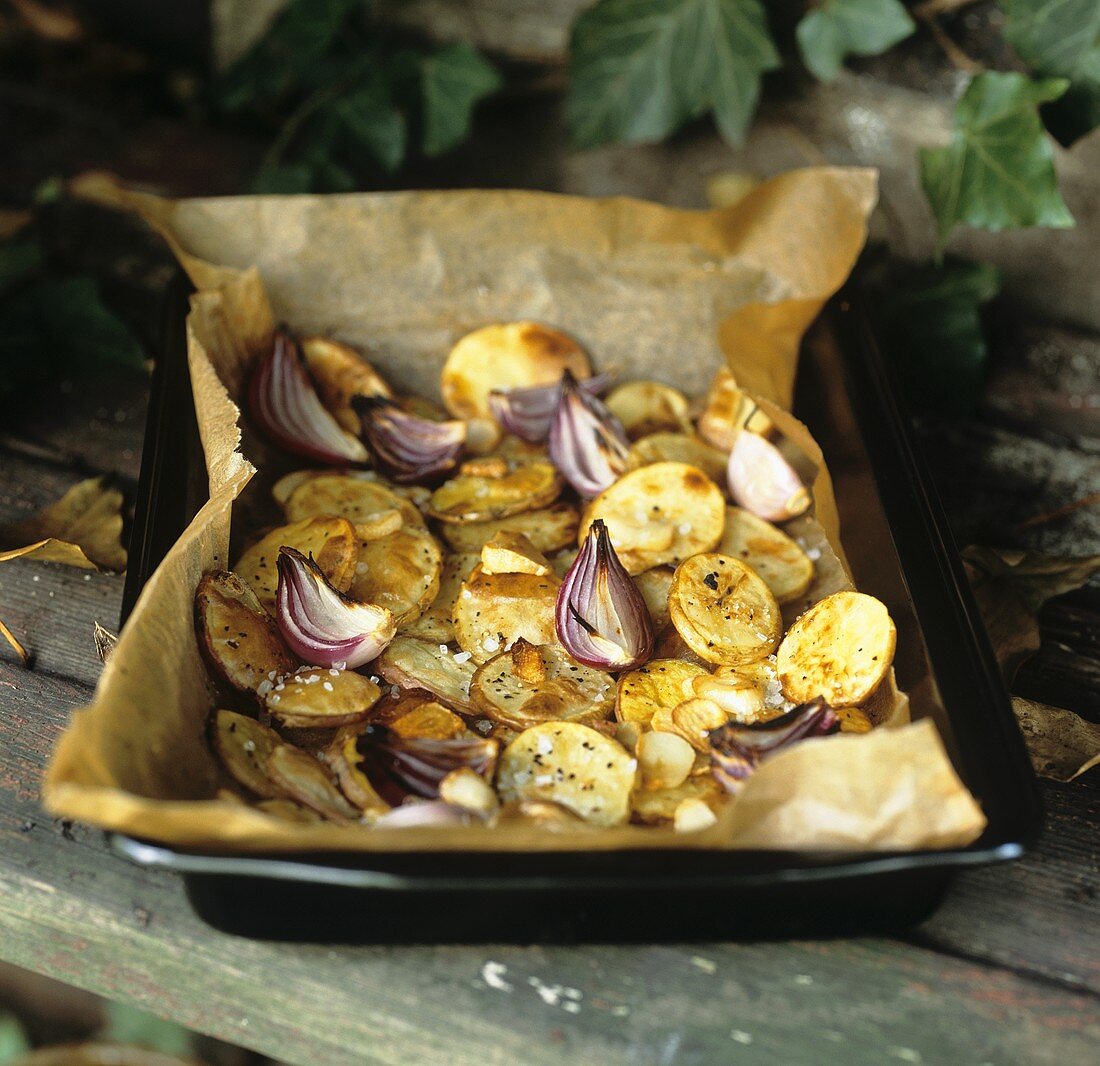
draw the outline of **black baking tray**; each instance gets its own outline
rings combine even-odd
[[[835,484],[845,547],[859,586],[885,599],[899,627],[898,683],[934,693],[920,713],[933,715],[960,775],[981,803],[989,823],[979,840],[963,849],[904,852],[831,852],[668,850],[622,852],[227,855],[189,852],[114,834],[113,849],[138,864],[181,872],[192,906],[205,921],[226,931],[263,938],[360,942],[640,940],[812,935],[880,931],[915,923],[931,913],[960,869],[1018,858],[1039,832],[1041,811],[1035,780],[1005,689],[942,509],[913,441],[891,372],[850,289],[832,303],[804,347],[794,407],[821,445]],[[205,499],[206,479],[186,366],[184,327],[188,286],[178,278],[168,295],[164,346],[154,376],[122,617],[123,622],[149,575]]]

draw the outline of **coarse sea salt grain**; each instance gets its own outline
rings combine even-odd
[[[691,533],[693,528],[691,523],[683,523],[678,527],[678,531],[681,535],[685,536]]]
[[[448,655],[450,650],[446,644],[441,643],[439,646],[439,650],[441,655]]]
[[[453,658],[456,664],[463,664],[470,660],[471,656],[471,652],[464,651],[455,654]]]
[[[334,691],[334,688],[331,682],[325,681],[323,684],[323,688],[327,691]]]
[[[500,646],[500,641],[495,637],[490,636],[482,639],[482,647],[486,652],[493,653],[499,650]]]
[[[542,735],[538,738],[537,750],[539,755],[548,755],[552,753],[553,749],[553,745],[548,736]]]
[[[553,776],[549,774],[540,774],[535,777],[534,780],[535,785],[540,787],[550,785],[553,781]]]

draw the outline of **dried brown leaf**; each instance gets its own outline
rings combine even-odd
[[[1036,773],[1044,777],[1063,782],[1069,782],[1100,763],[1100,725],[1086,720],[1071,711],[1013,696],[1012,704]]]

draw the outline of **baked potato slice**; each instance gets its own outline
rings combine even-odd
[[[690,432],[689,404],[685,395],[677,389],[659,382],[646,380],[636,380],[617,386],[606,396],[604,403],[617,418],[632,441],[650,434],[665,431]]]
[[[635,465],[639,467],[659,462],[674,461],[694,466],[703,471],[711,480],[720,485],[724,484],[727,456],[704,441],[694,435],[681,432],[658,432],[639,438],[633,445],[630,453]]]
[[[594,499],[585,510],[578,533],[578,544],[583,544],[592,522],[603,518],[619,559],[632,575],[666,564],[674,564],[695,554],[712,550],[721,538],[725,520],[725,503],[720,489],[697,467],[677,462],[660,462],[629,472]]]
[[[738,419],[741,408],[743,393],[730,370],[724,366],[717,370],[707,393],[704,409],[697,422],[698,434],[709,444],[728,455],[740,427]]]
[[[497,775],[497,789],[503,803],[539,800],[562,805],[591,825],[612,826],[624,823],[629,818],[631,797],[637,778],[637,760],[616,741],[585,725],[568,722],[548,722],[525,730],[502,752]]]
[[[424,519],[415,503],[380,480],[347,474],[328,474],[306,478],[294,487],[287,498],[285,508],[288,520],[294,522],[317,516],[336,516],[356,525],[374,524],[388,512],[396,510],[401,514],[404,524],[412,528],[425,528]]]
[[[643,728],[648,728],[655,713],[663,707],[669,711],[692,696],[692,683],[696,677],[708,675],[703,667],[676,659],[653,659],[645,665],[620,677],[616,694],[615,715],[619,722],[633,723]]]
[[[656,567],[636,575],[633,579],[646,604],[653,622],[654,630],[659,631],[669,623],[668,596],[674,572],[672,567]]]
[[[353,525],[346,519],[328,516],[307,518],[274,529],[244,551],[236,563],[235,570],[252,589],[265,610],[274,614],[278,579],[277,561],[280,547],[293,547],[307,557],[311,556],[334,587],[343,592],[348,590],[354,574],[358,543]]]
[[[740,560],[718,553],[698,554],[680,564],[675,573],[669,595],[669,609],[672,623],[686,644],[704,660],[722,665],[739,665],[763,658],[775,649],[782,631],[781,612],[773,594],[760,576]]]
[[[465,335],[453,347],[442,370],[440,386],[444,404],[453,416],[465,419],[492,418],[488,397],[491,390],[554,384],[561,380],[564,370],[568,369],[578,378],[587,378],[592,374],[588,356],[574,339],[556,329],[530,320],[485,326]]]
[[[804,596],[814,578],[814,564],[804,550],[790,537],[771,523],[739,507],[731,506],[727,508],[725,529],[716,551],[739,559],[755,570],[768,586],[781,606]]]
[[[269,714],[286,728],[336,728],[366,720],[382,694],[380,686],[355,671],[305,667],[282,676],[262,687],[261,698]]]
[[[660,825],[672,822],[677,809],[684,800],[698,799],[703,801],[716,812],[720,809],[723,799],[721,788],[711,775],[690,776],[678,786],[661,789],[639,789],[631,796],[632,820],[645,825]]]
[[[239,691],[253,693],[266,681],[293,669],[295,662],[274,621],[264,610],[252,589],[234,573],[218,571],[204,575],[197,587],[195,598],[195,618],[198,638],[208,660],[222,678]]]
[[[556,642],[555,603],[560,582],[555,575],[538,576],[527,574],[486,574],[479,564],[464,584],[454,605],[453,619],[456,642],[479,663],[483,663],[521,638],[537,646]]]
[[[476,709],[495,722],[520,730],[548,721],[571,721],[589,725],[608,719],[613,706],[615,683],[610,674],[575,663],[556,643],[537,647],[521,639],[508,651],[501,653],[479,667],[473,678],[470,693]]]
[[[445,523],[481,523],[548,507],[561,493],[564,481],[550,462],[538,461],[520,466],[501,477],[461,475],[445,482],[432,494],[427,510],[430,515]]]
[[[375,662],[373,668],[390,683],[406,689],[425,689],[447,706],[466,711],[472,710],[470,687],[477,666],[470,657],[453,653],[444,645],[436,645],[400,634]]]
[[[885,605],[872,596],[854,591],[841,591],[826,597],[797,619],[784,638],[777,653],[777,668],[784,695],[795,704],[802,704],[820,696],[832,707],[860,706],[872,697],[892,664],[896,645],[896,629]]]
[[[537,576],[545,576],[551,573],[552,569],[548,560],[531,542],[524,534],[505,530],[496,535],[483,546],[481,554],[481,562],[483,573],[490,574],[522,573]]]
[[[444,539],[457,552],[480,552],[484,545],[502,533],[509,532],[524,535],[536,549],[546,554],[554,553],[564,548],[575,546],[580,515],[572,504],[562,502],[545,509],[534,510],[497,519],[460,524],[450,522],[442,526],[441,533]]]
[[[359,811],[353,807],[335,785],[327,768],[316,758],[288,744],[282,744],[273,749],[267,759],[266,768],[273,781],[282,789],[284,795],[330,820],[345,824],[359,818]]]
[[[426,530],[406,527],[379,537],[373,536],[371,529],[357,525],[358,551],[352,580],[348,593],[353,599],[382,606],[390,610],[399,629],[415,621],[433,602],[439,592],[442,568],[442,555],[436,540]]]
[[[316,336],[311,336],[300,339],[300,349],[322,402],[345,430],[355,436],[359,435],[361,428],[359,417],[351,407],[351,400],[358,395],[392,398],[393,394],[389,386],[365,358],[353,348],[336,341]]]
[[[428,700],[392,720],[389,727],[397,734],[406,738],[446,740],[462,736],[470,735],[463,720],[452,711],[434,700]]]
[[[434,644],[448,644],[454,641],[453,610],[463,584],[480,562],[480,555],[472,552],[449,554],[443,561],[438,592],[430,606],[419,618],[405,626],[402,631],[405,635],[418,638]]]
[[[228,773],[250,793],[265,799],[283,798],[288,794],[267,772],[267,761],[271,753],[285,742],[276,732],[253,718],[224,709],[215,711],[209,724],[214,749]]]

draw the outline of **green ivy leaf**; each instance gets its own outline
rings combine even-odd
[[[1095,0],[999,0],[1005,15],[1004,35],[1025,63],[1041,75],[1068,78],[1071,84],[1066,96],[1055,106],[1070,141],[1100,125],[1100,4]]]
[[[830,81],[836,77],[845,58],[850,55],[865,56],[878,55],[913,33],[916,26],[899,0],[822,0],[799,21],[795,36],[805,65],[819,80]]]
[[[0,1066],[15,1062],[30,1051],[30,1045],[19,1021],[14,1015],[5,1011],[0,1013]]]
[[[38,244],[31,240],[9,241],[9,242],[0,246],[0,292],[4,291],[34,272],[40,266],[42,258]]]
[[[999,272],[989,264],[951,260],[941,266],[909,267],[892,280],[888,290],[875,301],[883,351],[896,367],[911,408],[915,411],[934,411],[961,416],[971,412],[979,394],[987,352],[980,316],[981,306],[996,296],[1001,287]]]
[[[456,44],[424,58],[421,64],[421,81],[424,121],[422,147],[425,154],[431,156],[439,155],[453,148],[468,136],[474,108],[479,101],[498,90],[502,83],[498,72],[475,49],[466,44]]]
[[[1038,115],[1038,105],[1059,98],[1069,84],[1063,79],[1032,80],[1018,73],[985,72],[973,78],[955,109],[955,131],[948,147],[920,149],[922,185],[936,215],[941,246],[959,223],[991,231],[1030,226],[1070,228],[1075,222],[1058,191],[1051,146]]]
[[[612,141],[649,142],[660,140],[689,120],[712,110],[721,135],[729,142],[739,145],[757,104],[762,74],[781,65],[760,0],[600,0],[576,19],[571,38],[571,75],[566,114],[576,143],[585,148]]]
[[[393,104],[387,87],[375,78],[344,94],[331,103],[326,110],[337,119],[345,136],[386,170],[391,172],[399,166],[405,156],[407,136],[405,118]]]
[[[262,167],[252,182],[251,191],[256,194],[289,194],[304,193],[311,190],[315,176],[313,166],[304,162],[274,164]]]
[[[132,1044],[174,1056],[190,1056],[193,1051],[189,1031],[178,1024],[125,1004],[109,1001],[106,1005],[107,1020],[99,1035],[102,1039],[126,1045]]]

